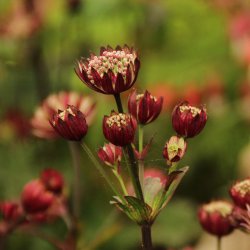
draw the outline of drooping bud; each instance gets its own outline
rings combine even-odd
[[[147,90],[142,94],[137,94],[136,90],[132,90],[134,91],[130,94],[128,101],[128,109],[131,114],[137,119],[138,123],[143,124],[143,125],[148,124],[154,121],[159,115],[162,109],[163,101],[163,97],[156,98],[156,97],[151,95]]]
[[[230,194],[235,204],[240,207],[244,209],[246,209],[246,205],[250,205],[250,178],[247,178],[247,179],[240,181],[233,185],[230,190]]]
[[[105,138],[113,144],[117,146],[124,146],[129,144],[133,142],[137,125],[137,123],[135,119],[132,115],[124,113],[117,113],[113,111],[114,112],[111,112],[110,116],[104,116],[103,123],[103,131]]]
[[[172,136],[166,143],[164,147],[163,153],[163,157],[167,160],[168,163],[171,163],[180,161],[183,157],[186,151],[187,145],[186,140],[185,142],[184,138],[176,136]]]
[[[206,109],[203,107],[199,108],[192,106],[190,106],[188,102],[182,102],[174,108],[172,115],[172,123],[173,127],[177,134],[181,136],[186,138],[190,138],[195,136],[199,134],[205,126],[207,120],[207,116]]]
[[[54,169],[47,168],[49,169],[44,169],[42,173],[40,175],[40,179],[41,181],[44,185],[47,190],[50,191],[55,194],[61,194],[64,185],[64,181],[62,176],[59,172]]]
[[[230,217],[232,213],[233,209],[233,207],[229,202],[223,201],[213,201],[200,207],[198,214],[199,221],[202,226],[204,230],[211,234],[215,235],[219,237],[230,234],[233,231],[234,227],[232,224]]]
[[[58,113],[55,114],[50,121],[51,126],[55,129],[56,132],[64,138],[68,140],[75,141],[81,141],[82,138],[86,135],[88,128],[84,114],[79,110],[73,106],[69,105],[68,108],[63,111],[59,110],[58,109]]]
[[[120,164],[122,156],[122,148],[111,143],[107,143],[109,144],[106,144],[101,148],[98,150],[98,155],[99,159],[107,165],[112,167],[116,165],[118,168],[120,165]]]
[[[119,45],[114,49],[109,46],[106,48],[102,47],[100,50],[100,55],[98,56],[91,54],[90,58],[80,60],[75,70],[75,71],[79,78],[90,88],[98,92],[105,94],[110,94],[114,95],[125,91],[132,87],[136,80],[140,66],[140,62],[138,58],[137,53],[133,48],[129,48],[126,44],[122,49]]]
[[[47,191],[45,187],[40,180],[33,180],[28,183],[25,186],[22,193],[21,198],[23,208],[25,212],[29,214],[40,213],[45,212],[52,204],[54,200],[54,196],[51,192]]]

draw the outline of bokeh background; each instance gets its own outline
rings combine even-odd
[[[67,143],[62,140],[45,140],[33,136],[30,121],[36,109],[47,96],[62,90],[75,91],[93,97],[97,103],[97,114],[84,141],[95,151],[104,143],[101,126],[102,117],[115,107],[111,97],[93,93],[79,80],[74,71],[75,61],[80,58],[88,56],[90,51],[98,53],[100,46],[132,45],[139,51],[141,67],[136,85],[139,89],[147,89],[156,95],[164,95],[164,109],[159,119],[147,127],[145,138],[149,139],[155,133],[155,140],[146,163],[147,167],[164,168],[165,163],[162,157],[162,151],[165,141],[174,133],[171,124],[171,110],[175,104],[184,99],[195,105],[206,103],[209,119],[205,129],[197,138],[190,140],[187,153],[181,164],[190,166],[190,170],[179,187],[174,198],[157,220],[153,230],[153,237],[155,244],[179,248],[188,245],[202,245],[201,240],[204,234],[199,225],[196,215],[198,205],[211,199],[222,198],[228,199],[228,189],[236,179],[248,176],[250,171],[250,5],[248,0],[119,0],[9,0],[0,2],[0,166],[0,200],[19,198],[23,185],[31,179],[36,178],[44,167],[52,167],[60,171],[64,176],[68,187],[66,191],[71,200],[72,180],[72,162]],[[82,232],[80,246],[84,249],[136,249],[140,237],[138,228],[124,216],[114,210],[109,203],[112,193],[82,150],[81,152],[82,169],[81,174],[81,222]],[[15,232],[7,241],[7,249],[54,249],[49,244],[37,238]],[[62,238],[66,229],[61,221],[43,227],[43,230]],[[122,96],[126,104],[127,93]]]

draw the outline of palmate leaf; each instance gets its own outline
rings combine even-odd
[[[174,171],[167,177],[169,178],[166,184],[165,188],[159,191],[154,198],[153,202],[151,206],[152,208],[151,220],[154,220],[156,217],[160,212],[168,203],[172,197],[181,180],[189,169],[189,167],[184,167],[179,170],[175,171]]]
[[[124,197],[127,202],[127,204],[120,202],[120,200],[115,197],[113,198],[117,201],[113,201],[110,203],[114,204],[122,211],[132,220],[136,222],[136,223],[140,225],[144,223],[145,222],[149,222],[151,213],[152,211],[151,207],[147,204],[143,202],[135,197],[131,196],[126,196]]]

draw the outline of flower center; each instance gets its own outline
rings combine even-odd
[[[247,194],[250,193],[250,179],[247,179],[245,180],[235,184],[233,188],[235,189],[235,191],[239,193],[241,197],[243,197]]]
[[[181,107],[180,105],[180,109],[179,107],[181,113],[188,111],[190,111],[193,117],[194,117],[199,114],[201,113],[201,109],[199,109],[199,108],[188,105],[182,105]]]
[[[87,72],[89,79],[93,80],[93,78],[91,72],[91,68],[94,68],[98,73],[103,78],[103,74],[108,72],[108,70],[112,70],[112,71],[116,76],[119,72],[124,78],[126,75],[127,68],[130,63],[134,63],[135,57],[137,57],[133,54],[127,53],[124,51],[119,51],[113,50],[115,51],[104,51],[102,55],[100,56],[94,56],[91,60],[89,57],[88,62]]]
[[[71,114],[73,116],[75,116],[75,114],[70,107],[65,110],[59,113],[59,118],[64,121],[66,117],[66,113]]]
[[[128,116],[127,116],[124,114],[120,113],[120,114],[113,115],[108,118],[106,122],[109,127],[117,126],[120,130],[121,128],[121,126],[127,125]]]
[[[203,206],[204,210],[209,213],[213,213],[216,212],[220,213],[223,217],[225,217],[231,214],[232,212],[232,205],[226,202],[220,201],[214,201],[216,202],[212,202]]]

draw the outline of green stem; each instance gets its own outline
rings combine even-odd
[[[138,162],[139,164],[139,178],[142,190],[143,195],[144,193],[144,161],[141,159],[140,158]],[[143,149],[143,125],[139,125],[138,133],[139,141],[139,153],[142,153]]]
[[[221,250],[221,237],[217,237],[217,250]]]
[[[121,176],[117,171],[117,170],[114,169],[113,172],[120,184],[123,192],[126,197],[128,194],[125,186]]]
[[[80,154],[78,146],[79,145],[75,142],[69,142],[69,145],[72,157],[73,163],[73,215],[76,219],[79,218],[80,214],[81,195],[80,178],[80,166],[81,168],[80,159]]]
[[[124,199],[122,194],[115,188],[115,186],[110,178],[103,169],[102,167],[96,158],[88,147],[83,141],[81,145],[97,169],[101,174],[107,182],[115,194],[125,203],[126,203],[125,199]]]

